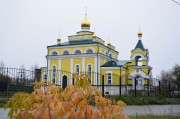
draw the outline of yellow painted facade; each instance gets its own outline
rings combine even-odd
[[[102,85],[102,75],[104,75],[104,80],[105,84],[110,85],[119,85],[121,79],[121,85],[127,88],[133,89],[133,85],[144,86],[148,84],[147,80],[151,80],[152,74],[151,72],[152,68],[148,65],[149,59],[149,53],[148,49],[145,49],[143,45],[141,40],[142,34],[138,35],[139,40],[135,48],[131,52],[129,60],[118,60],[119,53],[111,43],[105,44],[105,41],[97,36],[95,33],[90,31],[90,25],[87,21],[84,25],[82,21],[81,30],[74,35],[68,36],[68,41],[63,43],[59,37],[57,41],[57,44],[48,46],[46,60],[47,58],[46,76],[47,75],[46,79],[52,82],[57,85],[64,87],[73,83],[73,73],[89,73],[91,76],[90,81],[92,85]],[[111,87],[105,91],[112,90],[117,91]],[[134,81],[137,80],[137,83]],[[86,18],[87,20],[87,15]],[[41,69],[44,70],[46,69]]]

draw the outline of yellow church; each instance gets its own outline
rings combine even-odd
[[[54,84],[63,88],[69,85],[73,84],[73,73],[79,74],[84,73],[88,73],[90,76],[89,80],[92,85],[96,86],[101,90],[102,80],[102,75],[104,75],[105,89],[105,94],[118,95],[119,93],[119,85],[121,85],[121,90],[122,94],[127,94],[131,90],[137,89],[138,90],[144,90],[149,81],[152,81],[152,72],[151,74],[152,68],[148,65],[149,59],[149,50],[144,48],[141,38],[142,38],[142,33],[138,31],[138,41],[136,47],[131,51],[130,60],[118,60],[119,53],[111,43],[109,43],[106,45],[104,40],[97,36],[96,36],[95,32],[90,31],[90,22],[88,18],[86,13],[85,16],[81,23],[81,30],[74,35],[68,36],[68,42],[62,42],[60,37],[57,38],[57,44],[53,45],[47,47],[48,53],[46,57],[47,61],[47,67],[41,68],[44,72],[42,75],[42,80],[46,80],[50,81]]]

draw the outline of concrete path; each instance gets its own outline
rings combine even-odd
[[[145,106],[129,106],[123,110],[123,114],[130,116],[133,116],[138,115],[136,116],[145,115],[180,115],[180,105],[147,105]],[[8,116],[7,116],[9,109],[5,110],[2,108],[0,108],[0,119],[8,119]]]
[[[137,116],[144,115],[180,115],[180,105],[146,105],[142,106],[129,106],[125,109],[123,110],[123,114],[130,116],[132,116],[139,115]]]

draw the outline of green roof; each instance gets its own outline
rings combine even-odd
[[[120,60],[118,61],[109,61],[102,65],[101,67],[119,67],[124,65],[129,62],[131,62],[131,60]]]
[[[54,45],[48,46],[47,45],[48,49],[50,47],[59,47],[64,46],[77,45],[91,44],[101,44],[105,46],[105,47],[109,47],[107,46],[106,46],[103,44],[97,41],[95,41],[92,39],[85,39],[81,40],[75,40],[62,43]],[[111,48],[110,49],[118,53],[119,52]]]
[[[134,50],[138,48],[142,50],[142,51],[146,51],[148,49],[145,49],[141,40],[139,40],[134,49]],[[132,49],[132,51],[133,51],[133,50]]]
[[[139,48],[144,51],[145,49],[143,45],[141,40],[140,39],[136,45],[135,49]]]
[[[62,43],[54,45],[48,46],[49,47],[53,47],[64,46],[75,45],[88,44],[96,44],[99,42],[94,41],[91,39],[88,39],[84,40],[76,40]]]

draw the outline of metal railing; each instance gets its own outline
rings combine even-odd
[[[180,83],[167,82],[159,81],[159,83],[157,86],[153,86],[151,82],[148,79],[146,84],[140,86],[136,84],[136,79],[132,79],[131,85],[130,83],[129,85],[126,79],[124,79],[128,76],[124,76],[120,77],[119,75],[115,74],[111,74],[111,77],[108,77],[108,74],[101,74],[97,72],[80,72],[77,74],[89,74],[89,78],[88,79],[91,85],[96,87],[100,90],[102,91],[103,95],[120,95],[118,96],[124,95],[139,96],[137,95],[146,96],[152,96],[161,95],[167,97],[180,97]],[[35,81],[39,81],[46,80],[51,81],[54,85],[63,87],[64,88],[69,85],[71,85],[75,84],[75,80],[73,80],[73,76],[75,73],[59,70],[54,71],[52,70],[43,70],[41,69],[31,70],[12,68],[4,68],[0,67],[0,92],[20,92],[18,91],[32,92],[33,90],[33,84]],[[52,73],[55,72],[54,74]],[[98,82],[97,80],[98,77]]]

